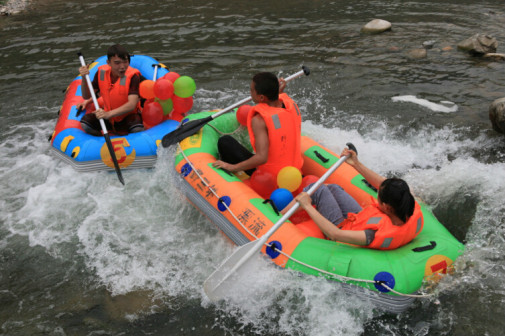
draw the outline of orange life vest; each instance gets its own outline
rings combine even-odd
[[[269,144],[268,155],[268,162],[256,168],[259,170],[269,172],[275,177],[281,168],[288,166],[293,166],[301,170],[303,163],[300,147],[301,137],[301,115],[297,105],[287,94],[284,93],[279,95],[279,99],[284,103],[285,108],[276,108],[263,103],[258,104],[252,108],[248,115],[247,124],[251,143],[254,150],[256,150],[254,134],[252,130],[251,120],[256,114],[260,114],[264,120],[268,131]]]
[[[406,244],[413,240],[421,231],[424,223],[421,208],[416,201],[413,215],[408,219],[406,223],[400,226],[394,225],[389,217],[380,210],[377,203],[368,206],[357,214],[350,213],[347,219],[342,222],[339,227],[344,230],[353,230],[357,231],[371,229],[376,231],[374,239],[367,247],[377,249],[388,250],[397,248]]]
[[[123,105],[127,102],[131,79],[135,75],[140,75],[140,71],[129,66],[127,69],[124,77],[120,78],[113,84],[111,82],[111,69],[109,65],[105,64],[98,68],[98,81],[101,97],[103,97],[105,111],[110,111]],[[128,114],[136,113],[140,108],[140,101],[134,110],[116,117],[109,119],[112,122],[118,122],[125,118]]]

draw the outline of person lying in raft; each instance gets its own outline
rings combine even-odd
[[[356,201],[338,185],[333,184],[320,186],[314,193],[311,198],[304,190],[281,212],[286,213],[296,202],[300,202],[300,207],[304,209],[321,230],[325,236],[332,240],[377,249],[395,249],[408,243],[416,237],[423,227],[423,219],[420,207],[412,195],[406,182],[398,178],[391,178],[387,179],[368,168],[359,161],[355,152],[346,148],[341,155],[349,155],[346,162],[356,169],[371,185],[378,189],[378,202],[362,209]],[[316,207],[312,207],[312,202]]]
[[[282,92],[287,84],[283,79],[278,79],[272,72],[260,72],[254,76],[250,85],[251,98],[257,105],[253,106],[247,115],[247,126],[251,143],[255,153],[252,153],[231,136],[225,135],[218,140],[218,147],[221,159],[216,161],[212,166],[234,172],[245,171],[248,175],[257,175],[264,174],[272,177],[272,190],[264,191],[267,197],[274,188],[274,182],[279,170],[286,166],[292,166],[301,169],[303,164],[300,148],[301,136],[301,114],[297,105],[287,94]],[[254,181],[254,176],[250,177]]]
[[[107,64],[100,66],[92,82],[94,91],[102,97],[104,104],[104,109],[100,108],[92,113],[88,113],[81,118],[81,125],[86,133],[98,136],[101,136],[101,127],[98,119],[104,119],[107,129],[113,130],[117,134],[125,135],[129,133],[139,132],[144,130],[141,116],[139,112],[140,108],[139,87],[141,79],[140,72],[136,69],[129,66],[130,60],[130,56],[127,50],[119,44],[109,47],[107,54]],[[86,104],[91,96],[89,89],[85,81],[85,75],[89,74],[89,70],[87,66],[83,66],[79,68],[79,72],[82,77],[81,90]]]

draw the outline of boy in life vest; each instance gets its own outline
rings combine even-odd
[[[136,69],[129,66],[130,60],[130,56],[127,50],[119,44],[110,47],[107,52],[107,64],[99,67],[97,72],[92,81],[94,91],[103,99],[104,107],[97,110],[92,113],[87,113],[81,120],[81,125],[85,132],[97,136],[101,136],[101,127],[98,119],[104,119],[107,128],[117,134],[124,135],[144,130],[140,110],[139,87],[141,79],[140,72]],[[88,66],[83,66],[79,68],[79,72],[82,77],[81,87],[83,99],[88,100],[91,96],[88,86],[85,80],[85,75],[89,74]]]
[[[327,237],[332,240],[371,248],[384,250],[397,248],[408,243],[421,232],[423,225],[423,219],[420,207],[412,195],[407,184],[404,180],[396,178],[387,179],[368,168],[359,161],[355,152],[345,148],[341,155],[350,155],[346,162],[352,166],[373,186],[378,189],[378,202],[362,209],[357,202],[338,185],[321,185],[311,198],[305,191],[301,193],[281,212],[285,213],[297,200],[300,204],[300,208],[304,209]],[[312,207],[312,202],[316,207]]]
[[[251,98],[257,105],[252,107],[247,117],[247,126],[251,143],[254,153],[250,152],[231,136],[224,136],[219,139],[218,146],[221,159],[216,161],[213,166],[233,172],[245,171],[248,175],[252,175],[250,180],[254,182],[255,176],[268,176],[271,181],[267,186],[262,186],[262,192],[258,191],[253,183],[251,186],[264,197],[269,195],[276,187],[276,180],[277,174],[284,166],[293,166],[301,170],[303,162],[300,150],[301,132],[301,116],[298,106],[287,94],[283,93],[286,83],[283,79],[279,79],[273,74],[269,72],[261,72],[254,76],[250,85]]]

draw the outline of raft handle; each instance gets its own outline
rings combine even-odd
[[[428,245],[420,247],[413,248],[412,251],[417,252],[422,252],[434,249],[436,246],[437,245],[435,241],[430,241],[430,245]]]
[[[324,157],[316,150],[314,150],[314,154],[324,163],[326,163],[330,160],[329,159]]]
[[[264,204],[268,203],[270,204],[277,215],[280,215],[280,213],[277,208],[274,202],[270,199],[267,199],[262,202]]]
[[[371,189],[376,192],[377,192],[377,189],[365,179],[362,179],[362,182],[366,185]]]

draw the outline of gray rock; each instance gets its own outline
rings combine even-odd
[[[432,49],[436,42],[435,40],[431,40],[423,42],[423,47],[426,49]]]
[[[391,30],[391,26],[392,27],[391,23],[385,20],[379,19],[374,19],[366,24],[363,28],[362,26],[362,32],[375,34],[377,33],[381,33],[385,31]]]
[[[505,134],[505,98],[499,98],[492,102],[489,108],[489,117],[491,121],[494,130],[500,133]]]
[[[28,5],[30,1],[28,0],[10,0],[4,5],[0,6],[0,15],[12,15],[17,14],[25,10]]]
[[[458,48],[462,50],[467,51],[475,55],[483,55],[487,53],[495,53],[497,48],[498,43],[495,38],[488,35],[480,34],[475,34],[475,35],[463,41],[458,44]]]

